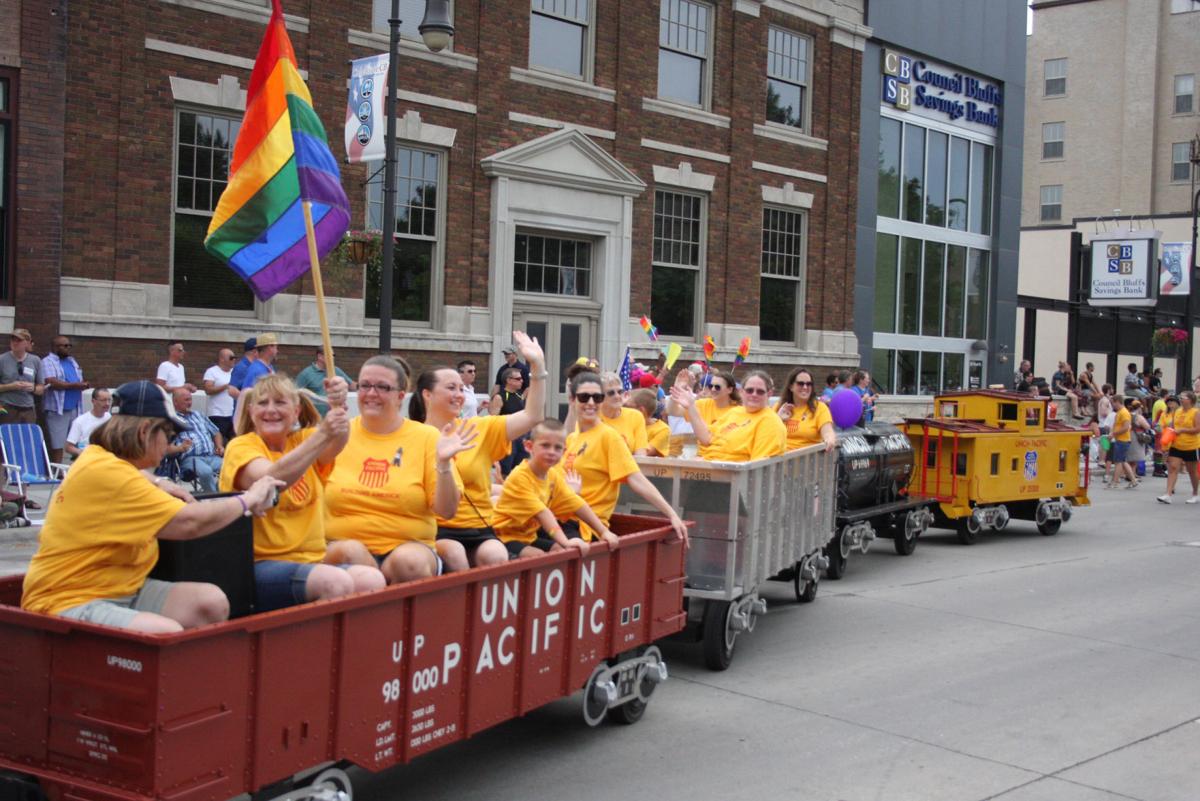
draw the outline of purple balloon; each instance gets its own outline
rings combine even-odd
[[[829,407],[834,424],[842,429],[856,425],[862,414],[862,399],[857,393],[850,389],[843,388],[836,391],[829,402]]]

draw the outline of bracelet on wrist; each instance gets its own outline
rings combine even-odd
[[[234,496],[238,501],[242,508],[242,516],[247,517],[251,516],[251,512],[248,505],[244,499],[243,494],[239,494]]]

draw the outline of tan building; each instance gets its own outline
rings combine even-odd
[[[1190,180],[1189,143],[1200,131],[1200,3],[1196,0],[1047,0],[1032,3],[1033,25],[1027,44],[1027,74],[1017,354],[1034,362],[1035,375],[1050,377],[1061,358],[1079,366],[1093,360],[1100,376],[1119,377],[1129,362],[1163,367],[1169,384],[1181,366],[1174,357],[1153,354],[1149,340],[1155,327],[1183,327],[1184,297],[1162,297],[1155,306],[1099,309],[1089,306],[1072,281],[1071,231],[1080,232],[1083,246],[1092,237],[1119,228],[1163,231],[1161,243],[1190,240]]]

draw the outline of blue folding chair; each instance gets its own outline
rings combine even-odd
[[[8,484],[20,495],[28,500],[28,487],[47,485],[51,486],[51,493],[65,478],[67,465],[50,462],[42,430],[37,424],[0,424],[0,453]],[[23,511],[25,519],[35,522]]]
[[[178,454],[171,456],[166,456],[154,471],[156,476],[163,477],[177,484],[188,484],[194,493],[201,490],[197,476],[193,470],[184,466],[182,455]]]

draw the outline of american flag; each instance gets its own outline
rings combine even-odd
[[[624,391],[628,391],[633,388],[632,381],[632,361],[629,347],[627,347],[622,363],[619,369],[619,376],[622,382],[622,387]]]

